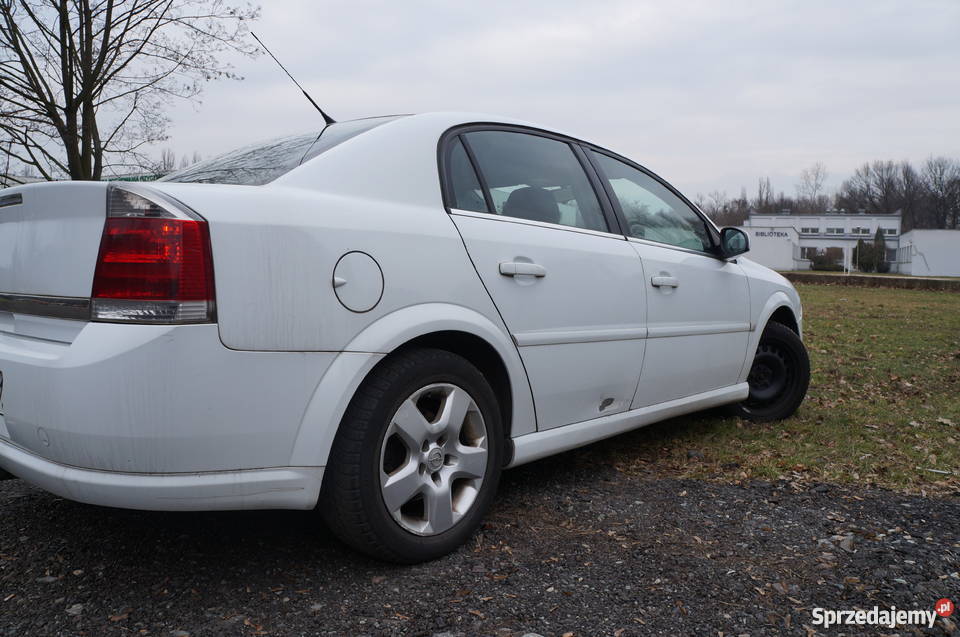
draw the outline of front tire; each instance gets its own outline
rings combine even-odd
[[[810,377],[809,358],[805,347],[799,336],[789,328],[779,323],[771,322],[764,328],[747,380],[750,387],[750,393],[747,399],[733,406],[734,414],[751,421],[764,422],[786,419],[794,414],[806,395]]]
[[[418,349],[395,354],[379,365],[362,384],[347,409],[332,448],[318,506],[328,525],[340,539],[358,550],[378,558],[399,563],[415,563],[434,559],[451,552],[464,543],[479,525],[495,495],[503,461],[502,424],[495,394],[482,374],[468,360],[444,350]]]

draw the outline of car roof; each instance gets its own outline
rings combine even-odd
[[[576,138],[556,130],[520,119],[478,112],[429,112],[397,118],[363,133],[323,153],[272,182],[275,187],[292,187],[323,191],[328,194],[379,199],[399,204],[443,206],[438,171],[438,142],[445,132],[457,126],[479,123],[523,126]]]

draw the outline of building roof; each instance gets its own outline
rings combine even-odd
[[[822,217],[826,216],[837,217],[885,217],[889,218],[902,216],[900,211],[891,213],[879,212],[850,212],[843,210],[832,210],[817,212],[804,212],[798,211],[787,210],[778,212],[764,213],[753,211],[748,212],[750,216],[767,217],[778,217],[782,216],[801,217]]]

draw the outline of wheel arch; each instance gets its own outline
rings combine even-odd
[[[740,373],[739,382],[745,382],[750,370],[754,356],[764,329],[769,322],[776,322],[784,325],[801,336],[801,326],[798,318],[798,312],[788,295],[782,291],[777,291],[770,296],[759,313],[754,323],[745,358]]]
[[[415,348],[431,348],[444,350],[463,357],[477,367],[488,381],[496,395],[508,451],[507,456],[513,455],[509,442],[512,437],[513,413],[513,391],[511,386],[509,373],[503,360],[495,348],[482,338],[469,332],[453,330],[444,330],[425,334],[406,342],[389,355],[384,360],[404,350]]]
[[[786,305],[780,305],[772,313],[764,326],[771,322],[780,323],[798,335],[800,335],[800,329],[799,324],[792,308]]]
[[[325,466],[335,437],[348,404],[364,380],[377,365],[398,352],[414,347],[432,347],[449,351],[462,356],[477,366],[490,382],[498,398],[507,440],[537,430],[532,397],[525,371],[516,348],[505,331],[480,313],[465,307],[445,304],[422,304],[401,309],[381,318],[358,334],[330,366],[319,383],[305,411],[291,455],[291,466]],[[513,446],[508,444],[508,457]]]

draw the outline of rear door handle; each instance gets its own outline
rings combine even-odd
[[[499,271],[501,275],[513,277],[519,275],[530,275],[536,277],[541,278],[546,276],[546,269],[542,266],[538,264],[526,262],[501,262],[499,265]]]
[[[651,279],[651,284],[655,287],[669,287],[676,288],[679,286],[679,282],[677,278],[670,276],[653,276]]]

